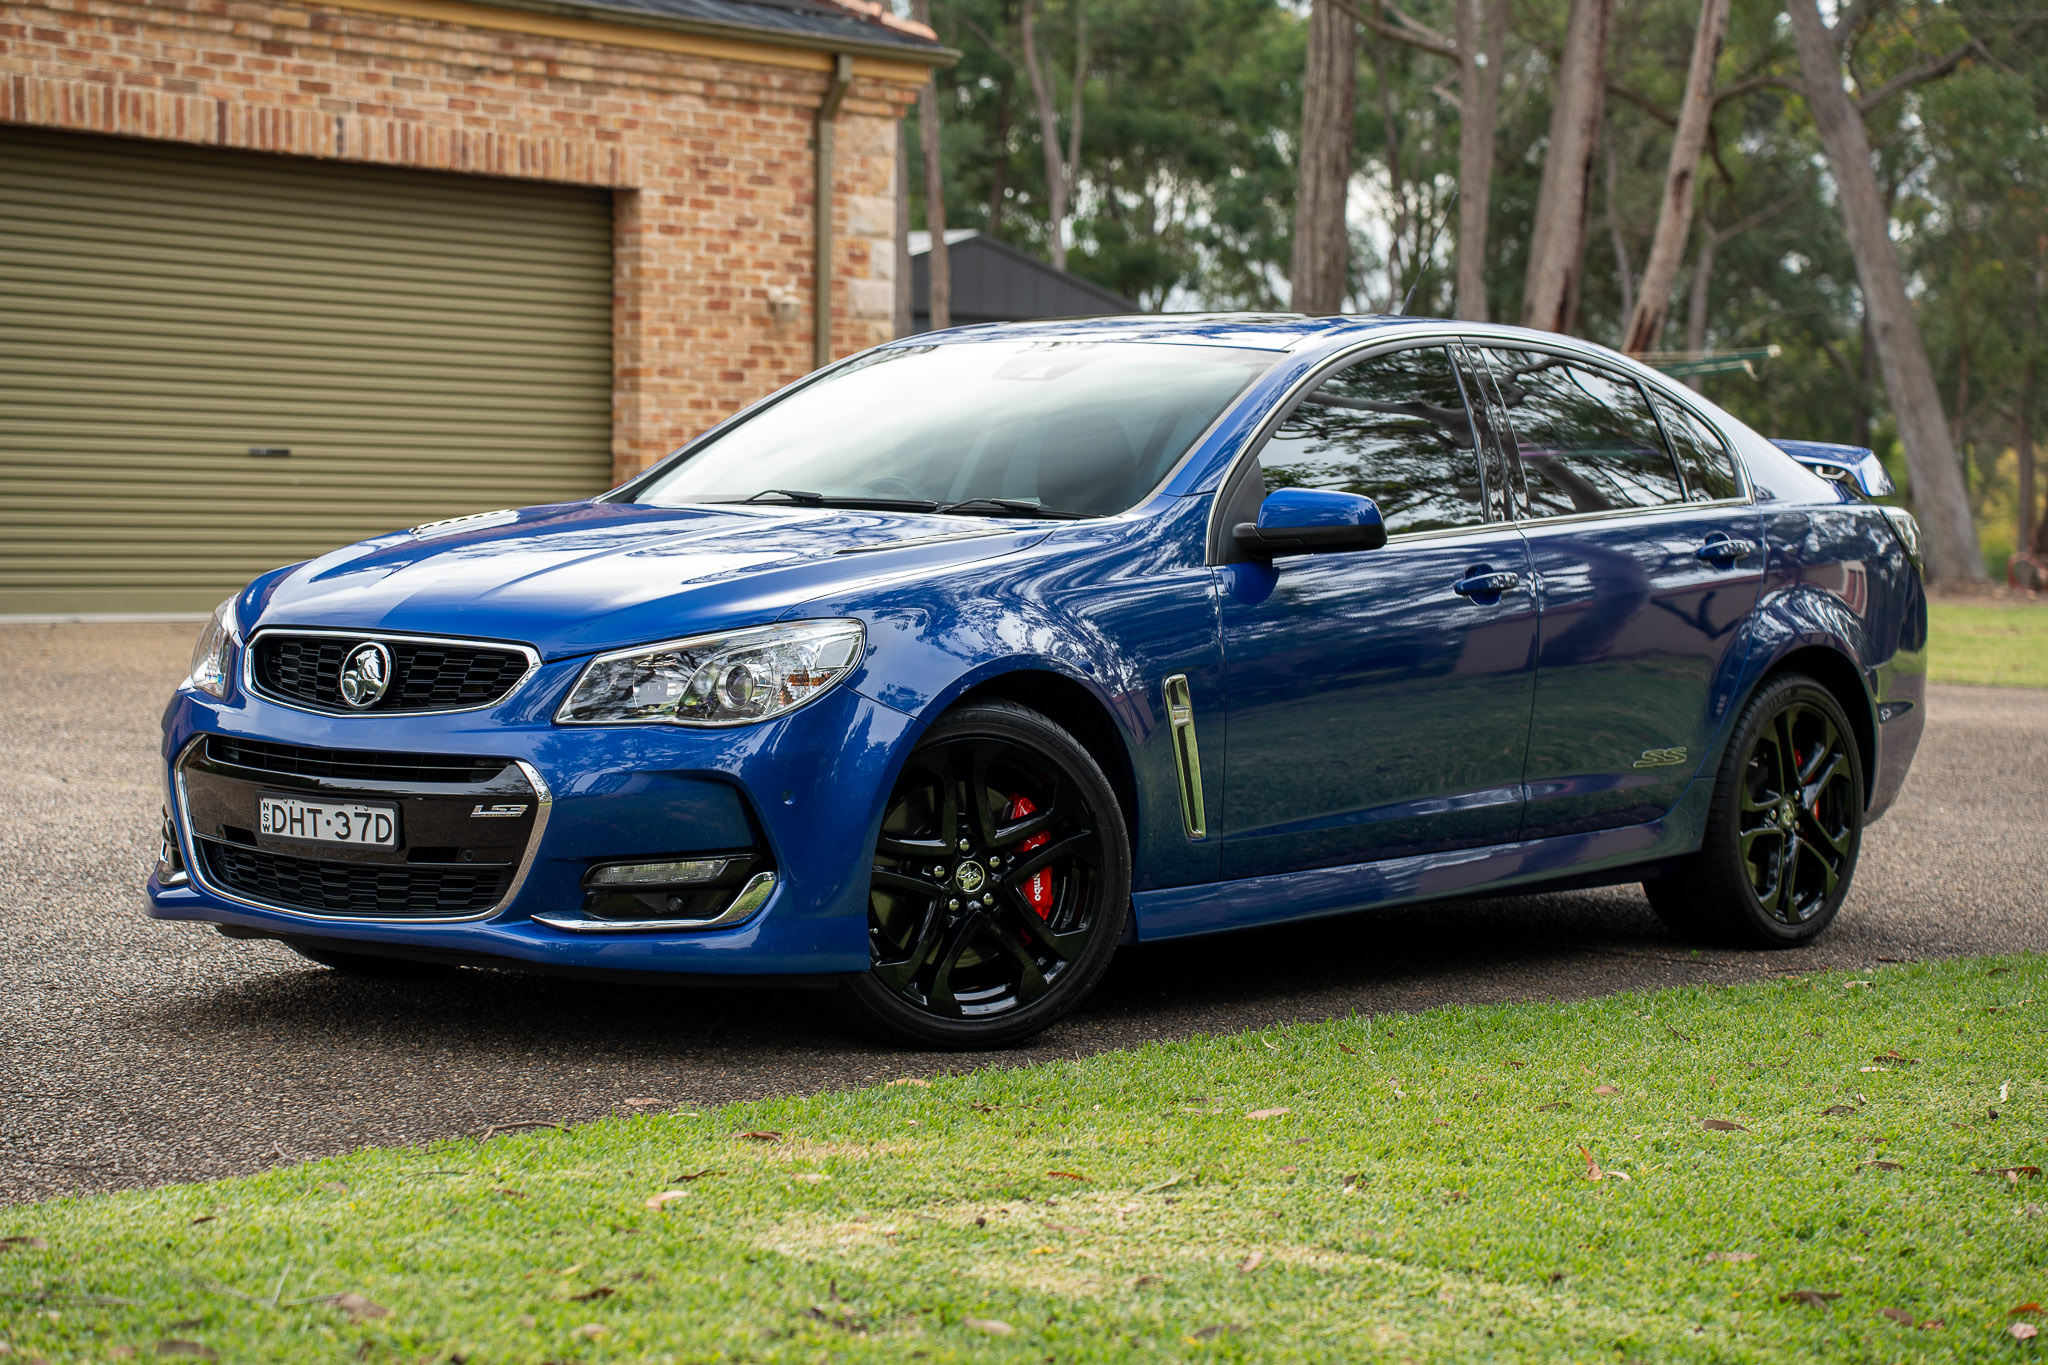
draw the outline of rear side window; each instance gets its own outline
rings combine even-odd
[[[1532,515],[1542,517],[1673,504],[1683,501],[1683,488],[1657,423],[1639,386],[1631,379],[1540,352],[1488,348],[1523,470]]]
[[[1689,500],[1699,502],[1736,498],[1741,495],[1741,487],[1730,452],[1715,432],[1660,394],[1652,394],[1652,400],[1663,422],[1685,482]]]
[[[1377,503],[1392,534],[1469,526],[1485,522],[1485,503],[1474,451],[1473,422],[1446,347],[1424,347],[1374,356],[1343,369],[1313,390],[1275,431],[1259,455],[1266,492],[1289,486],[1337,490],[1367,495]]]

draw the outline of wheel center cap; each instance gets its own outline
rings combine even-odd
[[[1781,805],[1779,812],[1779,821],[1782,826],[1789,828],[1794,821],[1794,810],[1792,804],[1788,801]]]
[[[957,868],[955,874],[955,881],[960,890],[971,894],[980,890],[986,882],[986,873],[979,863],[964,860]]]

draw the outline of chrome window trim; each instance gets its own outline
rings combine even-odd
[[[508,702],[528,684],[541,666],[540,654],[533,647],[515,642],[469,637],[448,637],[376,630],[356,631],[267,625],[255,631],[242,646],[241,683],[243,691],[270,704],[323,717],[378,718],[459,714],[496,708]],[[253,659],[257,642],[266,635],[306,638],[345,639],[367,641],[449,645],[466,648],[497,648],[519,653],[527,660],[527,670],[501,695],[492,701],[469,706],[376,710],[331,709],[307,705],[278,696],[256,686]]]
[[[196,853],[197,837],[191,826],[184,772],[187,759],[210,735],[197,734],[182,748],[172,764],[172,780],[176,796],[178,833],[190,884],[208,894],[244,907],[290,916],[309,925],[342,923],[386,925],[463,923],[480,921],[501,913],[513,903],[525,885],[537,855],[552,810],[552,792],[538,770],[526,760],[513,760],[533,788],[538,806],[526,846],[503,897],[485,910],[464,915],[427,917],[411,916],[397,917],[317,914],[298,908],[263,901],[219,888],[207,881]]]

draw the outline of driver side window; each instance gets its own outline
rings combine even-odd
[[[1312,391],[1275,431],[1259,455],[1265,492],[1288,487],[1338,490],[1370,496],[1378,505],[1391,534],[1479,525],[1486,520],[1485,500],[1475,453],[1473,421],[1446,347],[1428,346],[1373,356],[1337,372]]]

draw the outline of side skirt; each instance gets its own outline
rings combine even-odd
[[[1609,874],[1640,866],[1644,876],[1655,874],[1657,862],[1698,850],[1714,785],[1710,778],[1690,782],[1676,805],[1660,819],[1640,825],[1402,858],[1135,893],[1133,898],[1136,940],[1147,943],[1204,933],[1265,926],[1349,912],[1574,883],[1586,886],[1632,879]]]

